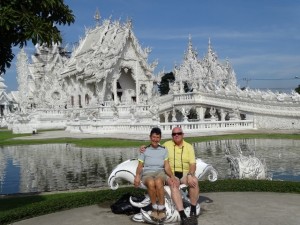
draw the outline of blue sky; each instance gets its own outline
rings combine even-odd
[[[76,17],[75,23],[69,27],[67,26],[61,28],[65,44],[71,46],[84,36],[85,27],[89,28],[95,26],[95,22],[93,18],[97,8],[100,12],[102,19],[111,16],[113,20],[120,19],[124,22],[128,19],[132,19],[134,32],[142,47],[151,47],[152,51],[149,57],[149,63],[157,59],[159,63],[155,72],[157,73],[164,68],[166,72],[172,71],[175,64],[181,64],[184,52],[187,48],[189,34],[191,35],[193,46],[197,49],[200,60],[206,54],[209,37],[211,40],[213,48],[221,61],[229,60],[235,70],[239,84],[242,88],[247,83],[250,88],[266,88],[282,90],[296,88],[300,83],[300,79],[294,79],[300,76],[300,1],[294,0],[216,0],[188,0],[184,1],[180,0],[67,0],[66,2],[73,11]],[[13,62],[12,68],[8,70],[4,77],[8,90],[17,90],[15,62]],[[34,49],[29,45],[25,51],[31,55]],[[19,49],[15,47],[14,52],[18,53]]]

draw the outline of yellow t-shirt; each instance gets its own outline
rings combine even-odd
[[[173,174],[175,172],[174,171],[187,173],[188,171],[189,173],[189,165],[192,164],[196,163],[195,155],[193,146],[183,140],[183,144],[181,148],[176,145],[173,140],[171,140],[166,142],[162,145],[164,146],[168,149],[169,161]]]

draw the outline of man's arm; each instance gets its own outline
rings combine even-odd
[[[195,179],[191,179],[194,177],[195,177],[196,165],[196,163],[191,163],[193,164],[189,164],[189,171],[187,175],[187,180],[188,186],[195,187],[196,187],[197,184],[195,183]]]
[[[146,145],[142,145],[141,147],[140,145],[139,151],[140,153],[144,153],[146,150]]]
[[[194,148],[190,145],[189,152],[188,151],[189,157],[189,170],[188,174],[192,175],[193,176],[195,175],[196,167],[196,160]]]
[[[193,164],[189,164],[189,170],[188,174],[191,174],[193,177],[195,175],[196,167],[196,163],[191,163]]]

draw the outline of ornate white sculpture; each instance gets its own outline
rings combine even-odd
[[[132,159],[123,162],[113,169],[108,179],[108,184],[111,188],[111,189],[115,190],[120,186],[117,182],[118,179],[122,179],[127,181],[133,184],[135,176],[138,163],[138,159]],[[199,180],[207,178],[209,181],[213,182],[217,180],[217,171],[210,165],[205,163],[201,159],[197,158],[196,161],[196,170],[195,175]],[[165,204],[167,217],[163,224],[174,223],[180,221],[180,217],[171,198],[171,194],[169,186],[165,186]],[[150,217],[148,212],[141,209],[141,212],[133,216],[133,220],[137,222],[144,222],[148,223],[157,224],[157,222],[153,221]],[[134,202],[131,198],[130,200],[132,205],[137,207],[142,208],[150,204],[150,200],[147,194],[146,197],[142,202]],[[187,190],[185,190],[185,185],[181,185],[181,189],[183,196],[183,200],[185,203],[189,203],[189,199],[187,196]],[[188,216],[190,211],[190,207],[186,207],[185,212]],[[197,214],[200,215],[200,206],[201,205],[197,204]],[[142,183],[140,188],[146,188]]]
[[[232,178],[241,179],[255,179],[257,180],[272,179],[268,176],[267,172],[267,168],[266,164],[264,160],[263,161],[259,159],[253,155],[249,154],[248,156],[244,156],[239,146],[237,146],[237,150],[239,151],[239,156],[235,157],[231,155],[228,149],[226,149],[226,154],[225,156],[228,161],[230,165],[231,172],[231,176]]]
[[[29,106],[30,97],[29,96],[33,90],[29,90],[28,88],[29,84],[28,85],[29,80],[32,80],[32,78],[28,68],[28,58],[23,48],[21,50],[17,57],[17,69],[18,75],[17,79],[18,83],[19,94],[18,98],[20,111],[26,113]]]

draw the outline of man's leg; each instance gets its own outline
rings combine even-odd
[[[187,217],[184,211],[183,203],[181,193],[179,187],[180,186],[173,186],[173,185],[170,181],[170,179],[168,179],[167,182],[170,188],[171,192],[171,197],[175,205],[178,212],[179,212],[182,223],[180,224],[185,224],[183,223],[187,218]]]
[[[189,179],[192,179],[193,183],[197,184],[194,186],[196,187],[189,187],[189,196],[191,204],[192,205],[196,206],[199,198],[199,187],[198,180],[197,178],[193,176],[194,177],[189,177]],[[182,183],[186,184],[188,186],[187,180],[187,176],[183,176],[185,177],[182,177],[181,182]]]
[[[189,187],[189,192],[190,200],[191,204],[196,206],[198,202],[199,196],[199,188],[198,179],[196,177],[192,177],[193,181],[197,184],[196,185],[195,187]]]
[[[179,211],[184,210],[183,205],[183,203],[181,193],[179,189],[179,187],[174,186],[170,183],[170,179],[168,179],[167,182],[170,188],[171,192],[171,197],[173,201],[175,204],[177,210]]]
[[[189,224],[197,225],[198,224],[197,217],[196,207],[198,202],[199,194],[199,190],[198,179],[195,177],[189,177],[189,179],[193,179],[192,182],[197,185],[193,186],[195,187],[189,186],[189,196],[191,205],[191,209],[190,214],[189,221],[188,225]],[[181,180],[181,182],[187,185],[188,185],[187,180],[187,176],[184,176]]]

